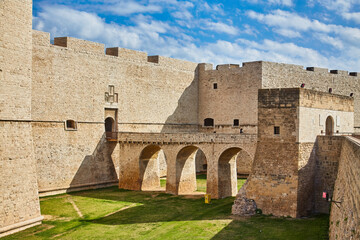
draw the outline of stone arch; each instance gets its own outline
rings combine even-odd
[[[162,153],[164,155],[162,150],[159,146],[155,145],[149,145],[143,149],[139,157],[139,165],[140,175],[139,173],[140,189],[143,191],[149,191],[160,190],[160,174],[159,157]]]
[[[221,153],[218,163],[218,194],[219,198],[222,198],[230,196],[235,196],[237,193],[237,176],[236,159],[238,155],[241,150],[242,149],[237,147],[234,147],[227,149]]]
[[[196,146],[186,146],[179,151],[176,157],[176,190],[177,194],[191,194],[197,190],[196,177],[196,162],[195,162],[198,151],[203,151]]]
[[[326,119],[325,126],[325,134],[328,135],[333,135],[334,131],[334,121],[333,117],[329,115]]]

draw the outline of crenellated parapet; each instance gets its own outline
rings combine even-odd
[[[114,48],[107,48],[106,51],[106,55],[111,56],[118,57],[124,59],[125,59],[136,62],[144,62],[144,63],[148,61],[147,58],[148,58],[147,53],[139,51],[128,49],[116,47],[112,47]]]
[[[198,64],[193,62],[177,59],[172,58],[158,55],[150,56],[145,52],[123,48],[117,47],[105,48],[105,45],[100,43],[79,39],[71,37],[55,37],[53,44],[51,44],[50,37],[50,33],[35,30],[34,29],[32,33],[33,39],[33,45],[36,46],[47,47],[45,46],[58,48],[59,47],[68,49],[73,51],[77,53],[104,56],[106,62],[108,60],[105,58],[117,59],[121,61],[132,62],[142,64],[147,64],[151,66],[163,67],[176,70],[185,71],[191,71],[195,72],[195,70]]]
[[[96,54],[104,54],[105,49],[104,44],[88,41],[70,37],[57,37],[55,38],[54,39],[54,45],[56,46],[65,47],[69,49],[72,49],[76,51],[81,51]]]

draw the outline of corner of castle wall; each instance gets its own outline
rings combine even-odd
[[[32,30],[32,37],[33,45],[44,46],[49,46],[50,44],[50,33],[46,32],[44,32],[36,30]]]

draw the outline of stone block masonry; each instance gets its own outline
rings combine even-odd
[[[331,192],[337,170],[337,156],[345,157],[343,150],[339,150],[340,142],[334,139],[316,139],[319,134],[330,133],[338,134],[354,132],[354,120],[356,129],[360,129],[360,87],[358,74],[344,71],[302,67],[294,65],[264,62],[218,65],[215,70],[211,64],[190,62],[161,56],[150,56],[146,53],[117,47],[105,49],[103,44],[69,37],[54,38],[54,44],[50,44],[50,34],[31,29],[32,15],[32,0],[0,0],[0,7],[0,60],[0,236],[41,223],[38,193],[44,195],[89,188],[108,186],[118,181],[120,186],[131,189],[150,189],[159,184],[159,177],[167,175],[167,192],[178,194],[194,190],[195,170],[194,158],[201,155],[202,161],[197,166],[208,173],[208,190],[215,198],[236,195],[236,161],[238,164],[237,173],[251,174],[246,189],[242,192],[247,195],[238,202],[253,208],[254,204],[247,200],[250,195],[265,212],[281,216],[301,216],[313,211],[327,212],[328,206],[319,199],[319,192],[325,190]],[[340,161],[339,170],[346,182],[348,176],[354,182],[359,181],[351,170],[345,170]],[[347,236],[344,229],[353,229],[355,225],[342,224],[340,229],[334,228],[335,236]],[[356,193],[357,189],[353,185],[342,182],[347,188]],[[344,199],[355,199],[346,189]],[[350,209],[355,202],[350,200],[345,204]],[[317,90],[297,89],[303,82],[308,89]],[[290,89],[257,90],[273,87]],[[107,141],[105,136],[116,136],[112,141]],[[334,212],[335,216],[342,218],[342,214]]]
[[[32,1],[28,0],[2,0],[0,3],[0,72],[0,237],[41,223],[42,218],[40,214],[40,210],[36,170],[36,162],[34,157],[31,120],[32,51],[32,32],[31,28],[32,14]]]
[[[331,206],[330,225],[330,240],[351,239],[360,239],[360,140],[350,137],[346,137],[342,145],[337,178],[335,184],[332,200],[339,203],[332,202]]]
[[[352,116],[353,98],[304,89],[296,88],[292,89],[260,89],[258,95],[258,140],[253,167],[245,191],[238,195],[238,199],[253,199],[264,214],[272,214],[278,216],[286,216],[297,217],[309,215],[313,212],[328,212],[328,205],[319,198],[324,190],[331,192],[333,188],[337,172],[337,160],[340,153],[341,140],[337,138],[316,138],[316,134],[307,136],[306,141],[299,137],[304,128],[316,123],[307,122],[306,115],[302,117],[302,113],[312,112],[316,115],[321,114],[325,111],[325,117],[333,114],[334,118],[341,116],[344,120],[343,125],[339,125],[340,129],[347,130],[353,129]],[[308,109],[305,111],[299,111],[304,108]],[[346,118],[351,120],[346,122]],[[323,121],[322,126],[326,125]]]

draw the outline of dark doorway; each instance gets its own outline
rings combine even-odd
[[[113,132],[114,130],[114,119],[110,117],[109,117],[105,119],[105,131],[108,132]]]

